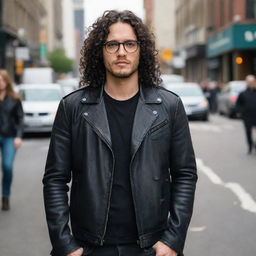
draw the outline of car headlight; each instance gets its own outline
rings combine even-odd
[[[201,107],[208,107],[209,104],[207,100],[202,101],[199,105]]]

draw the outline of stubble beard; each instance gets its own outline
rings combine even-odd
[[[124,73],[120,72],[109,71],[109,72],[113,77],[118,78],[125,78],[123,79],[131,77],[135,72],[137,72],[138,69],[137,68],[128,73]]]

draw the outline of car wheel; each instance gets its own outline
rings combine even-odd
[[[234,119],[236,117],[236,113],[234,111],[230,111],[228,115],[229,118]]]
[[[209,115],[208,114],[204,114],[206,115],[202,116],[201,120],[204,121],[209,121]]]

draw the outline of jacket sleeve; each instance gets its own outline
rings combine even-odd
[[[24,114],[21,102],[20,100],[17,101],[16,110],[16,128],[17,132],[16,133],[16,137],[22,137],[23,133],[24,123]]]
[[[71,142],[70,121],[67,116],[65,108],[65,103],[63,99],[59,105],[53,127],[49,149],[48,153],[43,181],[44,187],[43,191],[44,193],[44,200],[46,216],[50,237],[53,248],[52,255],[57,256],[64,256],[73,251],[79,248],[71,233],[68,223],[69,221],[69,212],[68,197],[67,193],[69,190],[67,183],[69,183],[71,179]]]
[[[178,253],[182,255],[183,250],[188,227],[191,219],[193,209],[194,197],[197,179],[196,163],[189,128],[186,114],[180,98],[178,98],[173,122],[172,131],[170,162],[171,168],[170,166],[172,181],[171,188],[170,211],[168,222],[168,227],[164,232],[160,240]]]

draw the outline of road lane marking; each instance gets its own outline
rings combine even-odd
[[[191,227],[190,226],[189,231],[194,232],[201,232],[205,230],[206,228],[206,226],[202,226],[200,227]]]
[[[226,187],[230,189],[238,197],[241,202],[241,207],[246,210],[256,213],[256,203],[252,198],[250,194],[246,192],[240,184],[236,183],[226,183],[225,186]]]
[[[222,181],[220,177],[210,168],[203,163],[202,159],[197,159],[197,162],[198,170],[202,172],[210,179],[212,183],[223,186],[226,188],[230,189],[236,196],[239,199],[241,208],[250,212],[255,213],[256,213],[256,202],[254,201],[252,196],[247,192],[245,190],[240,184],[231,182],[226,183]]]

